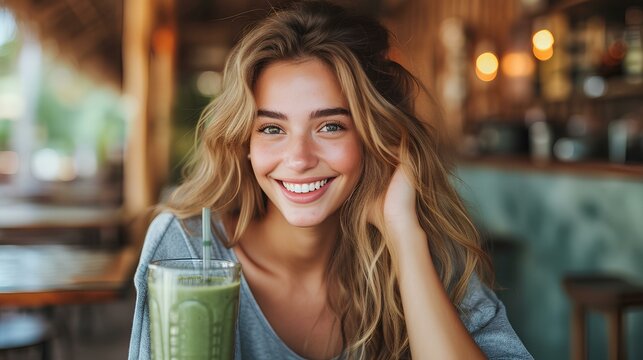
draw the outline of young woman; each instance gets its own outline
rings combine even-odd
[[[200,211],[203,206],[214,210],[214,256],[241,262],[243,270],[236,357],[241,359],[323,359],[336,358],[385,359],[409,358],[422,359],[531,358],[507,321],[503,305],[486,285],[488,260],[479,243],[478,236],[450,182],[449,173],[437,151],[435,130],[414,113],[414,100],[422,88],[406,70],[388,58],[388,32],[376,22],[323,2],[302,2],[271,15],[246,34],[233,51],[225,67],[223,91],[205,111],[198,127],[199,139],[196,154],[185,179],[150,226],[135,279],[138,294],[129,359],[149,359],[149,323],[146,302],[146,274],[148,262],[165,258],[200,257]]]

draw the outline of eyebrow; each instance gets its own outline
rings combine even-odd
[[[322,109],[314,111],[310,114],[310,119],[322,118],[336,115],[340,115],[351,116],[350,111],[344,108],[339,107],[335,108]],[[283,113],[269,110],[259,109],[257,112],[257,117],[266,117],[281,120],[288,120],[287,116]]]
[[[257,117],[265,117],[282,120],[287,120],[287,116],[285,114],[278,112],[266,110],[259,109],[257,112]]]
[[[344,108],[330,108],[328,109],[322,109],[314,111],[310,116],[311,119],[326,117],[337,115],[341,115],[350,116],[350,111]]]

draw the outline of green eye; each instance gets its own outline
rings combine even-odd
[[[278,127],[274,125],[268,125],[259,129],[259,132],[266,134],[273,135],[275,135],[283,133],[283,131]]]
[[[323,125],[321,129],[322,132],[335,132],[340,131],[344,129],[344,127],[339,124],[335,123],[328,123],[324,125]]]

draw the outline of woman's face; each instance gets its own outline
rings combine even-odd
[[[277,62],[268,66],[260,73],[253,90],[258,111],[250,141],[250,159],[256,179],[269,200],[268,211],[278,210],[290,224],[302,227],[318,225],[335,213],[351,193],[359,179],[361,171],[362,148],[346,99],[334,74],[326,64],[316,59],[296,62],[290,61]]]

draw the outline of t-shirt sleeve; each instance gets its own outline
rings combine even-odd
[[[134,283],[136,291],[136,302],[129,348],[128,360],[149,360],[151,356],[150,349],[149,315],[147,300],[147,274],[148,264],[154,260],[174,258],[188,258],[192,257],[186,236],[181,227],[180,221],[173,215],[168,213],[162,213],[155,218],[150,225],[147,232],[137,269],[134,276]]]
[[[509,323],[504,305],[492,290],[479,281],[478,277],[473,275],[468,287],[467,294],[461,304],[460,309],[461,319],[476,343],[488,359],[533,359]]]

